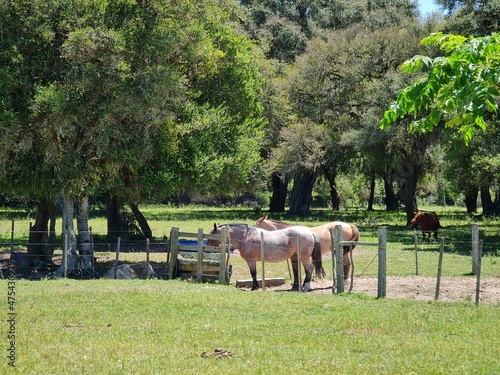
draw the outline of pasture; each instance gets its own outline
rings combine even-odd
[[[9,366],[7,354],[0,363],[1,373],[38,374],[56,373],[147,374],[186,373],[288,374],[297,372],[367,374],[449,374],[495,374],[500,366],[500,316],[498,303],[481,303],[477,307],[467,295],[457,302],[433,301],[433,292],[423,300],[391,297],[391,278],[415,280],[415,246],[413,230],[405,227],[403,213],[352,211],[342,213],[316,212],[303,224],[314,226],[326,221],[341,220],[354,223],[360,228],[362,241],[377,242],[377,227],[388,226],[387,250],[388,298],[377,299],[363,285],[363,281],[377,276],[376,248],[358,246],[354,252],[355,280],[353,294],[331,295],[331,286],[317,280],[311,287],[323,292],[303,293],[289,292],[291,278],[285,262],[266,265],[266,277],[284,277],[289,284],[266,292],[241,290],[234,287],[235,280],[250,277],[246,262],[236,256],[231,257],[233,272],[231,285],[201,284],[185,281],[155,279],[145,280],[82,280],[66,279],[33,281],[15,280],[15,336],[16,368]],[[149,207],[144,211],[158,241],[175,225],[186,231],[209,230],[214,223],[239,222],[253,224],[262,213],[252,210]],[[461,211],[439,212],[444,229],[440,233],[446,240],[442,276],[452,281],[466,279],[473,282],[470,256],[466,253],[470,245],[470,224],[477,221],[467,218]],[[485,279],[496,280],[500,277],[498,221],[479,221],[484,247],[482,274]],[[436,275],[439,244],[435,242],[418,242],[419,277],[432,279]],[[1,212],[0,233],[2,239],[10,235],[10,220],[16,219],[18,242],[22,248],[24,226],[30,219],[24,212]],[[114,262],[114,252],[100,252],[98,266],[103,269],[111,267]],[[106,222],[101,216],[90,220],[96,237],[105,234]],[[145,260],[142,252],[121,253],[121,262]],[[164,266],[165,253],[151,253],[151,261],[155,270]],[[5,354],[9,351],[8,326],[5,322],[0,346]],[[331,277],[332,261],[324,257],[324,268]],[[8,288],[8,280],[0,280],[6,296]],[[3,312],[7,316],[9,305],[5,296]],[[275,217],[298,222],[297,218]]]
[[[333,296],[324,294],[243,292],[231,286],[159,280],[87,280],[59,280],[37,282],[17,281],[17,357],[15,369],[8,368],[6,355],[1,363],[2,373],[37,374],[177,374],[257,374],[326,373],[349,374],[495,374],[499,368],[500,348],[499,330],[500,318],[498,306],[477,306],[467,303],[426,303],[409,300],[376,299],[358,295]],[[2,342],[3,353],[7,352],[5,333]],[[216,348],[229,354],[217,357]]]

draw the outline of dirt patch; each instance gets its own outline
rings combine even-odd
[[[436,278],[432,277],[416,276],[400,277],[388,276],[386,282],[386,297],[400,299],[412,299],[428,301],[434,300],[436,288]],[[441,279],[441,283],[439,293],[439,300],[453,302],[475,302],[476,290],[476,277],[447,277]],[[495,304],[500,304],[500,277],[498,278],[485,278],[481,279],[480,290],[480,303]],[[377,278],[363,277],[355,277],[353,282],[352,293],[362,293],[366,295],[376,297],[378,281]],[[332,280],[318,280],[311,283],[312,291],[309,293],[319,293],[332,294]],[[269,288],[268,291],[282,291],[291,289],[291,284],[286,284],[282,286]],[[350,286],[348,281],[345,286],[345,291],[349,291]]]
[[[386,297],[398,299],[413,299],[427,301],[434,300],[436,288],[436,278],[423,276],[408,276],[402,277],[388,276],[386,282]],[[442,277],[439,295],[439,301],[460,302],[475,302],[476,294],[476,277]],[[480,303],[500,305],[500,277],[481,278],[480,291]],[[361,293],[372,297],[377,297],[377,278],[369,277],[355,277],[352,288],[352,293]],[[332,294],[332,279],[315,280],[311,283],[312,293]],[[96,267],[101,271],[107,269],[114,264],[112,255],[99,258]],[[0,270],[7,276],[10,253],[0,253]],[[287,291],[291,289],[291,283],[286,283],[281,286],[266,288],[270,291]],[[32,279],[29,269],[26,274],[17,274],[18,277]],[[54,269],[60,264],[60,257],[54,257]],[[351,288],[348,281],[344,288],[346,292]],[[48,270],[45,275],[42,271],[38,276],[48,276]],[[237,275],[233,275],[232,283],[236,281]],[[244,267],[246,272],[246,264]]]

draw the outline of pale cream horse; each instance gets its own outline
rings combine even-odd
[[[299,283],[298,272],[299,262],[301,262],[306,273],[303,286],[303,291],[309,291],[313,268],[319,278],[323,272],[319,237],[306,227],[292,227],[274,231],[267,231],[260,228],[252,227],[245,224],[226,224],[229,231],[232,246],[239,251],[241,257],[247,262],[253,281],[252,290],[258,289],[256,262],[261,260],[261,240],[263,240],[264,250],[264,258],[266,262],[280,262],[292,259],[294,275],[294,282],[292,290],[298,290]],[[221,226],[214,223],[214,228],[210,234],[221,234]],[[219,245],[219,241],[210,239],[206,242],[208,246],[215,246]],[[297,237],[301,237],[300,248],[298,248]],[[311,265],[311,256],[313,261]]]

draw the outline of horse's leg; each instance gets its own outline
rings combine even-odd
[[[313,268],[312,264],[311,264],[309,256],[304,257],[306,258],[302,258],[302,262],[305,272],[305,277],[302,290],[305,292],[311,291],[310,284],[312,276]]]
[[[291,259],[292,266],[294,277],[293,285],[291,290],[296,291],[300,290],[299,289],[298,270],[299,263],[298,262],[298,258],[297,254],[293,254],[295,255],[292,255],[290,259]]]
[[[255,260],[247,260],[247,263],[249,267],[252,279],[252,289],[250,290],[257,290],[259,287],[257,279],[256,262]]]
[[[350,247],[348,247],[347,248],[344,246],[343,259],[344,278],[344,281],[348,279],[350,268]]]

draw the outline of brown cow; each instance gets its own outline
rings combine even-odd
[[[443,227],[440,224],[438,215],[434,212],[426,213],[419,211],[418,212],[414,212],[414,216],[411,222],[414,226],[419,226],[422,232],[423,239],[425,239],[425,234],[428,233],[428,238],[431,239],[431,233],[433,233],[436,240],[438,236],[438,229]]]

